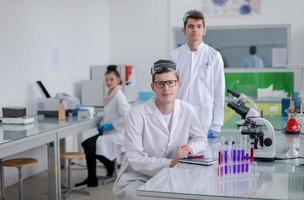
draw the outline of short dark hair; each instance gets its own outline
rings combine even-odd
[[[255,55],[257,51],[256,46],[250,46],[249,51],[250,55]]]
[[[197,10],[191,10],[187,12],[186,12],[183,18],[184,25],[184,29],[185,27],[186,29],[187,21],[189,18],[198,20],[202,20],[203,24],[203,27],[205,27],[205,22],[204,15],[202,14],[203,13]]]
[[[158,71],[153,74],[152,75],[152,82],[153,84],[155,80],[155,76],[158,74],[166,73],[170,72],[174,72],[176,76],[177,80],[179,80],[179,77],[176,71],[173,71],[168,68],[164,67],[161,71]],[[169,60],[161,59],[157,61],[152,65],[165,64],[176,65],[173,61]]]
[[[120,74],[117,69],[117,65],[108,65],[107,68],[107,72],[106,70],[105,75],[107,75],[111,73],[115,74],[117,77],[117,78],[121,78],[120,75]]]

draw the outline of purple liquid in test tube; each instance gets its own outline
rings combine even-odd
[[[249,169],[249,163],[248,165],[249,159],[249,155],[250,154],[246,153],[245,160],[245,172],[248,173]]]
[[[239,174],[241,171],[241,151],[239,148],[237,151],[237,173]]]
[[[237,154],[236,156],[237,152],[236,154],[237,150],[236,152],[235,142],[233,140],[232,143],[232,162],[233,160],[232,173],[235,174],[236,174],[236,164]]]
[[[224,169],[223,164],[223,153],[221,153],[221,165],[220,170],[221,178],[224,174],[224,170],[223,167]]]
[[[245,169],[244,163],[244,159],[245,155],[243,154],[245,154],[245,150],[243,148],[241,151],[241,164],[242,162],[241,167],[241,172],[244,173],[244,167]]]
[[[224,141],[226,142],[223,144],[225,144],[224,157],[224,172],[226,176],[228,173],[228,153],[229,145],[228,141]]]
[[[224,153],[224,162],[225,166],[224,164],[225,168],[224,166],[225,170],[224,168],[225,174],[226,176],[228,173],[228,150],[225,150]]]
[[[244,161],[245,155],[245,150],[243,148],[241,151],[241,161]]]
[[[223,165],[222,167],[223,163],[223,155],[220,149],[218,152],[218,176],[222,177],[223,175]]]

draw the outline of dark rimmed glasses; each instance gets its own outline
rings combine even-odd
[[[166,81],[155,81],[154,84],[157,88],[161,89],[165,87],[166,84],[168,87],[175,87],[178,81],[179,80],[168,80]]]

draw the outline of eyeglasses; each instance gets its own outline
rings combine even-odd
[[[168,71],[176,71],[176,64],[174,63],[158,63],[154,65],[151,69],[151,74],[153,75],[158,72],[162,72],[165,68]]]
[[[166,84],[168,87],[175,87],[177,82],[179,81],[177,80],[168,80],[166,81],[155,81],[154,83],[156,87],[160,89],[165,87]]]

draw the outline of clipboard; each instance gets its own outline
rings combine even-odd
[[[184,159],[180,159],[179,162],[182,163],[193,164],[198,165],[209,166],[213,164],[217,161],[215,158],[182,158]]]

